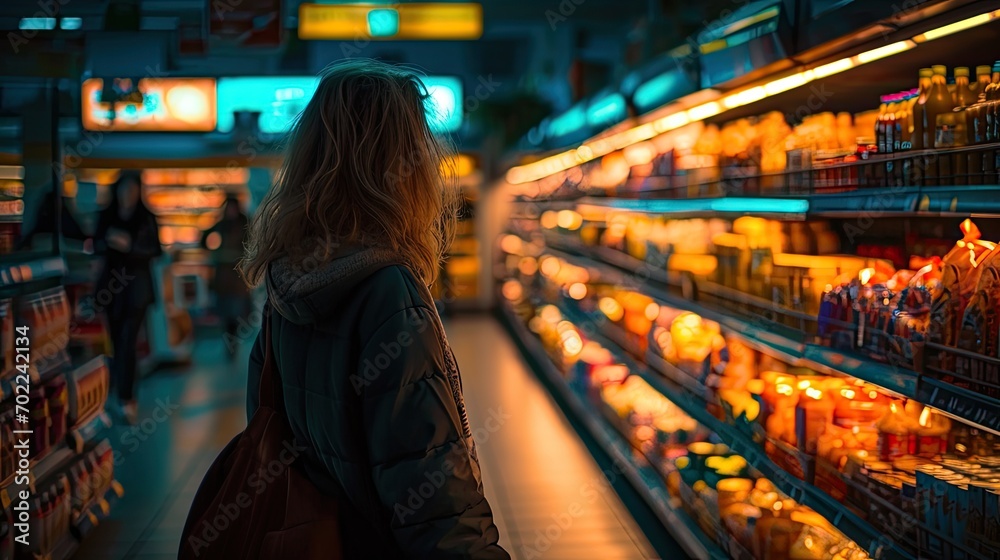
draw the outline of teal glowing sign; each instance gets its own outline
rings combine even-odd
[[[425,86],[429,97],[426,108],[428,123],[432,131],[436,133],[444,133],[456,131],[460,128],[463,118],[463,90],[461,81],[454,77],[429,76],[420,78]]]
[[[627,111],[624,97],[618,93],[612,93],[602,97],[598,98],[591,102],[587,110],[587,121],[590,126],[595,127],[603,127],[618,123],[627,117]]]
[[[390,37],[396,35],[399,30],[399,13],[394,9],[373,9],[367,13],[367,18],[369,34],[373,37]]]
[[[280,134],[288,132],[296,119],[317,90],[319,77],[293,76],[275,77],[244,77],[222,78],[218,79],[218,131],[231,133],[235,124],[234,112],[247,111],[260,112],[258,125],[261,132],[271,134]],[[429,95],[426,110],[429,127],[436,133],[452,132],[460,128],[463,118],[463,93],[461,81],[453,77],[431,76],[421,78]]]
[[[615,200],[611,205],[617,209],[663,214],[709,212],[747,214],[806,214],[809,210],[809,201],[804,199],[733,197],[734,198],[690,199],[666,200],[662,199],[646,200]]]
[[[552,119],[548,132],[549,138],[558,138],[567,135],[583,128],[586,124],[586,113],[583,104],[578,104],[566,112]]]
[[[660,75],[640,85],[635,91],[633,98],[633,102],[640,110],[645,111],[656,107],[672,100],[671,98],[677,89],[679,77],[675,72],[671,71]]]

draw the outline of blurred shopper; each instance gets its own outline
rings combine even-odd
[[[344,558],[510,558],[497,543],[500,536],[484,493],[476,449],[463,398],[459,371],[428,288],[434,281],[454,231],[458,198],[451,173],[441,173],[448,151],[431,132],[425,117],[426,90],[415,74],[371,60],[354,60],[330,66],[322,75],[318,89],[296,123],[280,176],[252,220],[246,257],[240,268],[251,285],[267,285],[268,303],[265,310],[285,408],[292,433],[303,451],[299,462],[312,483],[324,493],[338,498]],[[258,383],[267,352],[263,330],[250,355],[247,415],[253,417],[265,388]]]
[[[247,216],[242,212],[238,199],[230,194],[226,199],[221,220],[203,235],[202,245],[213,253],[214,274],[211,287],[216,296],[217,312],[225,327],[224,344],[230,359],[234,358],[240,342],[237,335],[240,319],[246,317],[250,310],[248,289],[236,269],[244,249],[244,236],[248,221]]]
[[[96,235],[96,249],[105,255],[104,269],[96,287],[96,301],[105,311],[113,347],[113,356],[111,368],[112,382],[117,388],[123,415],[129,423],[134,424],[137,418],[135,387],[137,376],[137,338],[148,308],[156,299],[150,264],[162,251],[155,217],[142,200],[140,175],[133,171],[123,171],[113,188],[113,201],[101,214]]]

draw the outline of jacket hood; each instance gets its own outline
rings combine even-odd
[[[268,298],[273,308],[285,318],[295,324],[310,324],[334,314],[344,301],[352,295],[354,288],[382,268],[403,263],[398,255],[389,249],[369,247],[351,249],[329,262],[314,266],[307,262],[293,265],[286,256],[269,264],[266,280]]]

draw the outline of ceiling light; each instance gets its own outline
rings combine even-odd
[[[812,80],[813,76],[812,71],[805,71],[775,80],[763,86],[764,89],[768,96],[784,92],[801,86]]]
[[[764,98],[767,94],[763,87],[758,86],[729,96],[722,100],[723,105],[728,109],[734,108],[758,101]]]
[[[691,121],[698,121],[706,119],[718,114],[721,112],[721,108],[717,102],[710,102],[695,107],[688,110],[687,114]]]
[[[890,56],[913,48],[916,44],[911,41],[901,41],[868,51],[862,53],[857,56],[857,60],[862,64]]]
[[[21,18],[19,24],[19,29],[24,30],[53,30],[56,26],[56,18],[32,17],[27,17],[25,18]]]
[[[823,78],[835,74],[849,70],[854,67],[854,62],[852,58],[846,58],[817,67],[812,70],[814,79]]]
[[[996,17],[996,12],[990,12],[976,16],[931,30],[915,37],[914,40],[918,42],[930,41],[942,37],[967,29],[987,23]]]

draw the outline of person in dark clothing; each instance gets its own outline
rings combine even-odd
[[[137,375],[137,338],[148,308],[156,299],[152,274],[150,266],[151,260],[162,254],[156,219],[143,202],[141,194],[141,179],[137,172],[123,171],[113,188],[113,200],[100,216],[95,237],[96,250],[104,255],[105,263],[101,276],[96,286],[95,301],[105,312],[113,347],[113,357],[111,367],[112,384],[116,385],[124,416],[127,422],[134,424],[137,417],[135,386]]]
[[[429,95],[417,75],[376,61],[352,60],[333,65],[322,74],[320,86],[296,123],[279,177],[253,218],[241,270],[250,285],[266,284],[268,297],[265,312],[291,430],[302,453],[298,463],[316,487],[338,499],[345,558],[510,559],[498,544],[499,534],[484,492],[477,452],[464,402],[459,371],[428,288],[434,281],[454,230],[458,197],[453,173],[441,171],[449,151],[430,132],[423,108]],[[266,336],[262,331],[251,351],[248,387],[248,418],[257,410]]]
[[[249,293],[236,268],[244,250],[243,242],[248,220],[240,208],[239,201],[233,196],[228,196],[224,204],[222,218],[214,227],[204,233],[201,245],[213,252],[214,275],[210,286],[216,296],[216,309],[225,326],[224,344],[230,359],[234,358],[239,345],[237,334],[240,319],[250,314]]]

